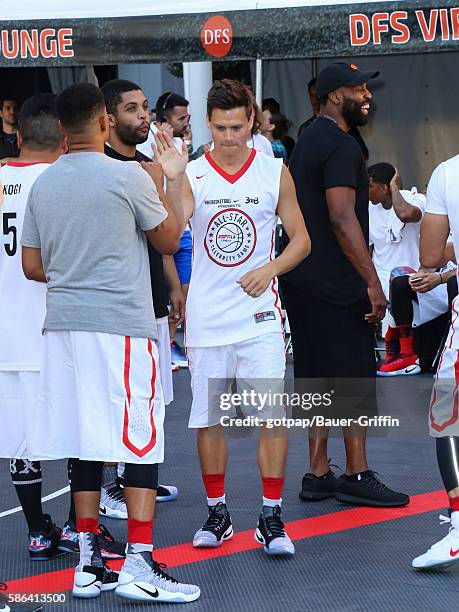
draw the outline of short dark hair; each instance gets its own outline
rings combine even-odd
[[[59,120],[56,105],[56,101],[57,95],[48,93],[46,94],[37,94],[27,99],[22,106],[19,114],[18,125],[23,144],[32,150],[39,151],[56,150],[62,141],[62,131],[59,124]]]
[[[274,98],[271,97],[263,99],[262,104],[262,110],[268,110],[273,113],[280,113],[280,105],[278,101]]]
[[[311,88],[316,85],[317,81],[317,79],[318,78],[314,77],[308,82],[307,87],[309,92]]]
[[[249,89],[242,83],[238,81],[229,79],[216,80],[213,84],[208,93],[207,100],[207,114],[210,120],[213,109],[230,110],[243,107],[245,110],[247,118],[250,119],[253,111],[253,95]]]
[[[271,118],[270,123],[274,125],[275,127],[272,133],[274,139],[278,140],[282,140],[286,136],[291,125],[290,120],[285,117],[282,113],[271,113]]]
[[[5,96],[1,98],[0,99],[0,108],[2,111],[4,103],[6,100],[10,101],[14,101],[19,103],[19,99],[15,96]]]
[[[63,127],[68,130],[73,131],[83,131],[87,128],[89,123],[97,114],[105,111],[105,105],[103,93],[100,89],[91,83],[83,82],[79,82],[68,87],[57,97],[57,105],[58,115]]]
[[[186,107],[189,105],[189,101],[182,96],[171,91],[167,91],[162,94],[158,99],[156,103],[155,110],[157,120],[161,122],[168,118],[175,107],[182,106]]]
[[[368,174],[373,180],[375,182],[380,184],[389,185],[396,172],[395,167],[389,163],[385,162],[381,162],[372,165],[368,167]]]
[[[142,90],[140,86],[131,81],[122,79],[113,79],[104,84],[101,89],[104,96],[107,112],[111,114],[116,114],[116,107],[121,101],[122,94],[128,92]]]

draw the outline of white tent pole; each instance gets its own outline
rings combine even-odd
[[[193,146],[195,151],[201,145],[210,141],[211,137],[206,121],[206,106],[207,94],[212,84],[212,62],[196,62],[190,63],[183,63],[184,91],[185,96],[189,101],[189,111],[191,115],[191,125],[193,137]]]
[[[263,94],[263,66],[261,58],[256,58],[256,89],[255,87],[256,94],[256,101],[261,109],[262,104]]]

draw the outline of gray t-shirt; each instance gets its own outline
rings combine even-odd
[[[152,179],[137,162],[122,162],[97,152],[80,152],[62,156],[38,177],[30,192],[25,215],[21,245],[40,249],[47,280],[47,307],[44,329],[52,331],[90,331],[137,337],[157,338],[157,333],[152,298],[148,256],[145,231],[156,228],[168,215],[160,201]]]

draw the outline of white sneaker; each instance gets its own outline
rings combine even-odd
[[[182,584],[164,572],[161,565],[153,560],[151,552],[133,552],[132,544],[128,544],[127,556],[118,578],[118,586],[115,594],[127,599],[137,601],[166,602],[184,603],[194,601],[200,597],[200,590],[198,586],[187,584]]]
[[[441,540],[435,544],[425,553],[412,561],[413,568],[429,570],[434,569],[443,569],[455,564],[459,563],[459,512],[453,512],[450,518],[442,515],[439,516],[441,524],[450,523],[449,533]]]
[[[126,520],[128,517],[127,508],[123,490],[117,483],[108,488],[102,487],[101,490],[100,507],[99,511],[102,516],[117,519],[122,519]]]

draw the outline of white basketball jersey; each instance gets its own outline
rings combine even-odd
[[[236,174],[230,175],[216,164],[209,153],[189,163],[186,171],[194,196],[195,208],[191,221],[193,236],[193,259],[192,272],[186,306],[186,346],[191,347],[227,345],[255,337],[268,332],[281,332],[281,314],[277,278],[272,281],[266,291],[257,298],[250,297],[237,282],[243,275],[268,263],[274,256],[274,235],[277,219],[276,211],[279,194],[282,160],[268,157],[252,149],[247,162]]]
[[[42,345],[41,332],[46,310],[46,284],[27,280],[22,270],[20,241],[22,232],[24,216],[29,192],[35,180],[50,165],[43,163],[10,162],[0,169],[0,175],[3,186],[4,201],[0,209],[0,297],[0,371],[39,371]]]

